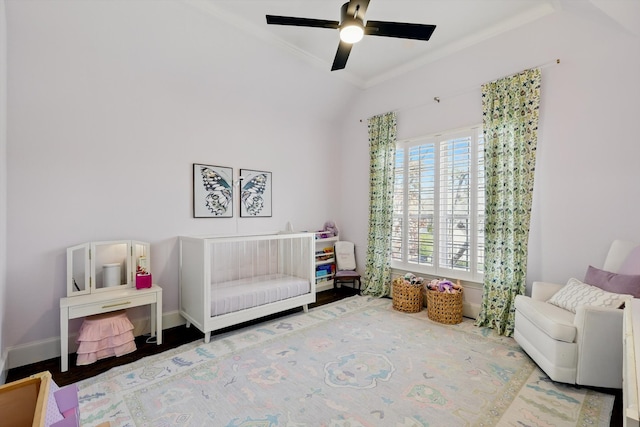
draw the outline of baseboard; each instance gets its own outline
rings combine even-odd
[[[463,316],[468,318],[477,319],[478,316],[480,311],[480,305],[478,304],[473,303],[463,302]]]
[[[60,357],[60,337],[48,339],[37,341],[8,348],[6,356],[0,362],[2,369],[1,374],[6,379],[7,370],[42,361]],[[183,325],[187,322],[181,317],[178,311],[172,311],[174,312],[164,313],[162,320],[163,329],[167,329]],[[137,336],[146,334],[150,332],[150,318],[142,318],[130,319],[134,326],[134,335]],[[77,333],[69,334],[69,352],[75,352],[77,349],[76,341]]]
[[[332,281],[321,282],[323,283],[316,284],[316,293],[328,290],[333,289],[333,281],[331,280]]]

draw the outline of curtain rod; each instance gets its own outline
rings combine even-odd
[[[524,70],[538,68],[543,69],[555,65],[560,64],[560,58],[532,67],[527,68]],[[465,94],[477,89],[479,87],[475,86],[460,91],[448,94],[444,98],[448,98]],[[413,106],[390,110],[397,113],[401,111],[405,111],[421,107],[427,105],[427,101]],[[512,73],[495,79],[490,81],[496,81],[508,77],[515,76],[523,71],[518,72]],[[444,97],[438,96],[433,97],[433,101],[439,104]],[[358,119],[362,123],[367,119]]]

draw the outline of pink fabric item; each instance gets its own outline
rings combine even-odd
[[[59,390],[54,393],[55,400],[57,404],[58,410],[62,413],[65,418],[78,413],[78,388],[77,384],[71,384]]]
[[[78,342],[83,341],[97,341],[103,338],[121,334],[132,331],[134,327],[127,317],[125,311],[118,311],[116,312],[106,313],[85,318],[79,332]]]
[[[619,274],[632,275],[640,275],[640,246],[637,246],[630,252],[618,271]]]
[[[113,312],[87,317],[84,321],[80,329],[77,341],[79,344],[77,354],[77,365],[85,365],[93,363],[100,359],[127,354],[136,350],[133,332],[134,327],[126,315],[126,311],[121,311]]]
[[[65,418],[69,417],[73,415],[77,415],[77,408],[72,408],[66,411],[62,414],[64,418]]]
[[[95,362],[101,359],[115,356],[118,357],[132,352],[136,350],[136,346],[134,340],[121,346],[110,348],[105,349],[97,352],[84,354],[78,354],[77,361],[78,366],[90,364]]]
[[[90,353],[99,351],[120,346],[128,343],[135,340],[132,332],[127,332],[122,334],[113,336],[106,337],[96,341],[80,341],[77,353],[82,354],[86,353]]]

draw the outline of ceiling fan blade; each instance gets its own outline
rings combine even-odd
[[[436,27],[435,25],[430,25],[392,22],[378,21],[373,21],[369,20],[366,24],[364,31],[366,35],[370,35],[390,37],[420,40],[429,40]]]
[[[303,18],[280,16],[266,15],[267,24],[283,25],[296,26],[313,27],[324,28],[337,29],[339,26],[339,22],[335,21],[315,19]]]
[[[347,16],[354,18],[358,18],[364,21],[364,16],[368,7],[370,0],[350,0],[347,9]],[[357,17],[355,15],[357,10]]]
[[[340,41],[338,48],[331,70],[332,71],[344,69],[352,47],[352,44]]]

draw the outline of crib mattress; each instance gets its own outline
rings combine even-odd
[[[310,281],[301,278],[279,274],[275,274],[226,282],[211,284],[211,317],[217,316],[266,304],[310,293]]]

